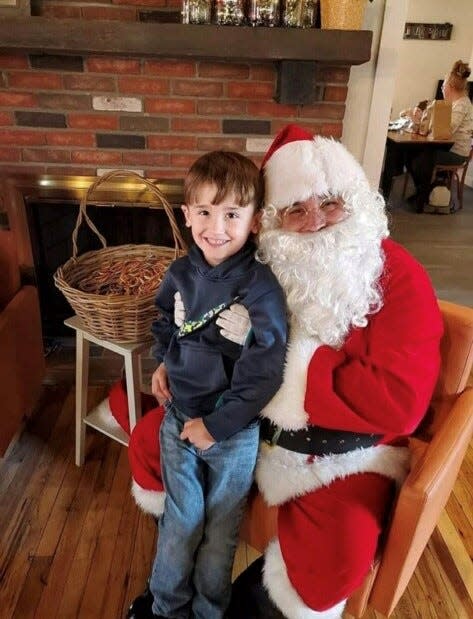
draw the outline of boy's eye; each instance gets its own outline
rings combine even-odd
[[[237,212],[233,211],[230,212],[226,214],[228,215],[226,215],[228,219],[235,219],[239,218],[239,214]]]
[[[208,216],[209,215],[209,211],[206,209],[199,209],[198,211],[198,215],[204,216]]]

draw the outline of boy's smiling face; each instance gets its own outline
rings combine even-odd
[[[258,221],[254,204],[239,206],[235,199],[234,193],[230,191],[220,204],[212,204],[217,188],[212,184],[205,182],[196,194],[195,201],[190,204],[182,206],[186,222],[186,226],[191,228],[193,240],[200,249],[209,265],[217,266],[236,253],[245,245],[250,233],[256,233],[258,229]]]

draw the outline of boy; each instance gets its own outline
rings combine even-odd
[[[286,312],[283,292],[269,268],[254,260],[255,247],[250,237],[257,232],[261,193],[261,181],[257,167],[248,159],[236,153],[216,151],[198,158],[185,179],[183,212],[194,241],[188,255],[175,261],[168,270],[155,299],[161,316],[152,326],[158,343],[154,352],[159,365],[152,378],[152,391],[159,400],[165,399],[166,413],[160,430],[161,466],[166,496],[164,511],[160,521],[157,549],[150,582],[153,616],[171,619],[222,619],[230,597],[232,567],[240,522],[253,477],[259,438],[258,415],[281,385],[286,341]],[[215,322],[220,312],[237,301],[248,309],[252,325],[252,339],[241,346],[223,338]],[[187,318],[179,329],[174,322],[175,293],[181,294]]]

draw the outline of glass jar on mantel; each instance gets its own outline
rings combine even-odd
[[[217,25],[228,25],[239,26],[245,24],[244,0],[215,0],[213,22]]]
[[[274,27],[279,25],[280,21],[280,9],[279,0],[249,0],[248,7],[248,19],[251,25],[256,26]]]
[[[282,13],[282,25],[286,27],[312,28],[316,27],[316,23],[318,12],[318,0],[284,0],[284,3]]]
[[[211,0],[183,0],[182,11],[182,24],[211,24],[211,6],[212,8]]]

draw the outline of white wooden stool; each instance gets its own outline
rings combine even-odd
[[[97,411],[87,415],[87,403],[89,368],[89,346],[90,342],[124,356],[125,373],[130,425],[130,431],[132,430],[141,416],[141,353],[150,348],[152,343],[151,339],[143,342],[129,343],[117,343],[98,338],[89,332],[79,317],[75,315],[65,320],[64,324],[76,331],[76,384],[75,407],[75,432],[76,436],[75,451],[75,462],[78,467],[84,463],[85,449],[85,438],[86,426],[92,427],[126,446],[128,445],[128,435],[120,426],[106,426]]]

